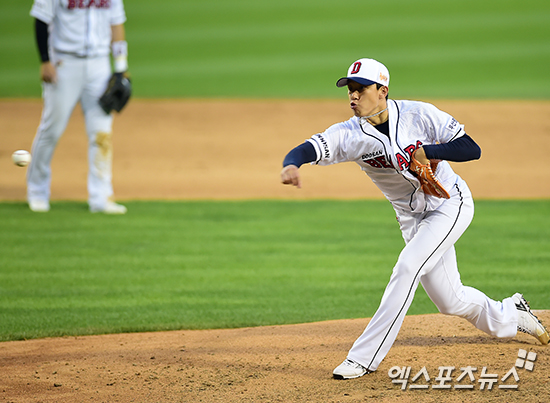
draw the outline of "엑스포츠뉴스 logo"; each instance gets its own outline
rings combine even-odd
[[[495,389],[518,390],[520,375],[529,375],[517,369],[523,369],[532,373],[535,369],[535,362],[537,357],[537,353],[519,348],[517,360],[501,379],[498,373],[490,373],[487,366],[483,366],[480,372],[478,366],[459,366],[460,370],[460,374],[455,379],[452,374],[459,369],[454,366],[439,366],[439,376],[431,378],[425,365],[419,372],[410,379],[412,366],[393,366],[388,372],[388,374],[394,384],[401,384],[401,390],[436,389],[474,390],[479,383],[479,390],[492,390],[495,385]],[[479,374],[478,379],[473,373]]]

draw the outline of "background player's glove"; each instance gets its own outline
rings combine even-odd
[[[107,88],[99,100],[99,103],[103,110],[108,114],[113,110],[120,112],[127,103],[131,95],[132,89],[131,81],[130,80],[126,73],[113,73],[108,83]]]
[[[427,194],[435,197],[449,199],[450,195],[436,178],[434,174],[435,171],[439,162],[438,160],[430,160],[430,164],[421,164],[415,157],[415,153],[412,154],[411,163],[409,169],[417,176],[421,183],[422,190]]]

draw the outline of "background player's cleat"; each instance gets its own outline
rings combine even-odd
[[[124,214],[127,212],[127,208],[124,206],[120,204],[110,201],[108,201],[103,208],[90,207],[90,211],[93,213],[116,214]]]
[[[550,336],[548,332],[537,317],[532,313],[528,303],[520,293],[515,293],[512,297],[518,312],[518,331],[520,331],[531,335],[537,338],[543,345],[549,344]]]
[[[36,212],[48,212],[50,209],[50,205],[48,201],[46,200],[33,200],[28,202],[29,207],[31,211]]]
[[[347,358],[344,362],[334,369],[333,374],[334,379],[351,379],[360,377],[371,372],[360,364]]]

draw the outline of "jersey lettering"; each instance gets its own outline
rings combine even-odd
[[[382,165],[377,160],[373,159],[367,159],[369,160],[364,160],[365,163],[373,167],[374,168],[382,168]]]
[[[409,164],[405,158],[399,153],[397,153],[396,156],[397,162],[400,170],[404,170],[408,168]]]
[[[85,9],[94,7],[97,8],[110,8],[111,0],[68,0],[67,8],[70,10],[75,9]]]
[[[327,142],[324,137],[318,134],[314,137],[317,137],[318,141],[322,144],[323,148],[323,158],[328,159],[330,158],[330,150]]]
[[[407,160],[401,153],[397,153],[396,156],[400,170],[408,169],[408,168],[410,164]],[[410,161],[412,157],[412,155],[414,151],[422,146],[422,142],[418,140],[415,145],[412,145],[412,144],[408,146],[404,149],[408,156]]]
[[[364,154],[361,157],[362,160],[365,161],[368,159],[372,159],[378,156],[384,155],[382,150],[376,150],[376,151]]]
[[[455,130],[458,123],[453,117],[447,126],[447,129],[452,132],[453,131]]]
[[[393,168],[393,166],[390,161],[389,163],[387,160],[385,156],[384,155],[372,156],[373,155],[371,154],[367,154],[362,156],[362,161],[367,164],[375,168]],[[373,154],[377,154],[378,153],[373,153]]]
[[[411,159],[413,153],[416,149],[415,145],[409,145],[409,146],[405,148],[405,151],[408,155],[410,160],[410,157]]]
[[[380,156],[375,159],[380,163],[383,168],[393,168],[393,165],[386,160],[385,156]]]

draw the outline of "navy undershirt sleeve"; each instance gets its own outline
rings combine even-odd
[[[436,159],[457,162],[464,162],[479,159],[481,155],[481,150],[477,143],[472,138],[466,134],[448,143],[432,145],[425,145],[423,148],[428,159]]]
[[[283,163],[283,167],[290,165],[294,165],[299,168],[302,164],[312,162],[317,159],[317,155],[314,146],[308,141],[307,141],[296,147],[289,152],[284,159]]]
[[[40,58],[42,62],[49,61],[48,46],[48,35],[49,37],[48,29],[48,25],[44,22],[38,19],[35,19],[35,36]]]
[[[427,157],[430,159],[438,159],[457,162],[462,162],[479,159],[481,155],[481,149],[469,135],[465,134],[457,139],[445,144],[429,145],[423,146]],[[305,163],[309,163],[315,161],[317,156],[314,146],[310,142],[306,141],[293,149],[287,154],[283,162],[283,167],[290,165],[294,165],[299,167]]]

